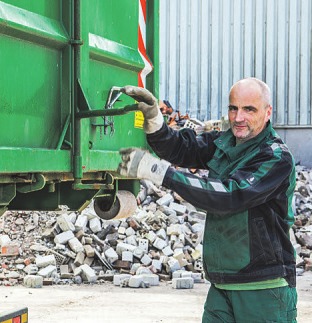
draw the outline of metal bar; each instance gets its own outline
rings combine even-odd
[[[58,151],[61,148],[62,144],[64,141],[65,136],[70,122],[70,115],[68,115],[65,122],[60,138],[56,148]]]
[[[76,113],[76,116],[78,119],[95,117],[106,116],[115,116],[122,115],[138,110],[138,104],[134,104],[130,105],[126,105],[124,108],[112,109],[93,110],[85,111],[81,111]]]

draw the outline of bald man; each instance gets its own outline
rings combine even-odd
[[[230,128],[227,132],[212,131],[198,135],[191,129],[174,130],[164,123],[156,98],[147,90],[131,86],[124,87],[122,91],[139,102],[138,107],[145,116],[144,127],[149,145],[161,160],[142,150],[129,148],[121,151],[122,161],[119,168],[120,175],[147,179],[174,191],[193,205],[207,211],[203,244],[203,263],[206,277],[211,283],[204,309],[202,322],[237,322],[241,323],[264,322],[296,322],[297,295],[295,286],[296,282],[295,253],[289,238],[289,229],[294,221],[292,199],[296,181],[294,160],[288,148],[273,129],[270,120],[272,110],[270,89],[267,84],[256,78],[246,78],[235,83],[230,90],[228,112]],[[177,170],[173,165],[188,168],[209,169],[209,178],[201,178],[195,175]]]

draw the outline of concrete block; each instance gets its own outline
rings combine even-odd
[[[153,274],[149,268],[142,266],[141,266],[137,269],[136,274],[136,275],[151,274]]]
[[[74,235],[72,231],[67,231],[63,232],[55,236],[54,241],[57,245],[58,243],[61,244],[66,244],[70,239],[74,238]]]
[[[193,271],[191,277],[193,278],[194,282],[195,283],[199,283],[204,282],[202,275],[202,273],[195,273]]]
[[[85,264],[91,267],[91,266],[94,261],[94,257],[87,257],[84,259],[84,263],[82,264]]]
[[[95,217],[89,220],[89,226],[91,230],[93,233],[97,233],[97,232],[101,231],[102,227],[100,219],[97,217]]]
[[[124,239],[124,243],[132,245],[137,246],[137,242],[136,237],[135,235],[130,235],[132,236],[129,236]]]
[[[173,224],[167,227],[167,235],[178,235],[182,233],[183,233],[183,228],[181,224]]]
[[[169,193],[166,194],[162,197],[160,199],[156,200],[156,202],[159,206],[164,205],[168,206],[170,203],[174,201],[174,200],[173,196]]]
[[[86,231],[87,223],[88,223],[88,219],[87,215],[81,214],[77,217],[77,219],[75,223],[75,230],[77,231],[81,230]]]
[[[75,227],[73,223],[71,221],[69,217],[66,213],[59,215],[57,219],[57,223],[63,232],[70,231],[75,231]]]
[[[162,267],[162,262],[160,260],[154,259],[152,261],[152,266],[159,272],[161,271]]]
[[[43,278],[42,276],[32,275],[26,275],[23,280],[23,284],[25,287],[32,288],[41,288],[43,285]]]
[[[56,266],[52,265],[48,265],[48,266],[43,268],[38,271],[38,275],[39,275],[45,278],[47,277],[51,277],[52,274],[57,271],[57,270]]]
[[[166,240],[167,236],[166,232],[164,228],[159,229],[156,233],[156,235],[160,238],[164,240]]]
[[[125,261],[133,262],[133,253],[129,251],[123,251],[122,254],[122,260]]]
[[[117,244],[116,249],[117,254],[121,255],[122,253],[122,251],[129,251],[134,252],[134,251],[137,247],[132,245],[121,242]]]
[[[0,247],[5,246],[10,242],[11,242],[11,240],[9,236],[7,235],[0,235]]]
[[[152,259],[146,254],[144,254],[144,255],[141,259],[141,263],[147,266],[151,264],[152,263]]]
[[[128,274],[116,274],[115,276],[114,274],[113,280],[113,284],[116,286],[120,286],[121,282],[126,279],[128,279],[129,280],[132,275]]]
[[[37,274],[37,273],[39,269],[38,269],[37,265],[34,264],[30,264],[26,266],[23,270],[29,275],[33,275]]]
[[[82,252],[84,251],[84,247],[79,240],[75,237],[74,237],[68,241],[68,244],[71,250],[75,252],[75,253]]]
[[[60,278],[63,279],[69,279],[71,278],[73,274],[71,273],[69,273],[69,266],[67,265],[61,265],[60,268]]]
[[[36,257],[36,265],[41,268],[41,267],[45,267],[49,265],[56,265],[56,260],[54,255],[52,254],[53,255],[41,256]]]
[[[132,265],[130,269],[130,273],[131,275],[135,275],[137,270],[141,265],[140,263],[136,263],[132,264]]]
[[[149,231],[146,236],[147,239],[152,243],[154,242],[157,237],[157,236],[154,231]]]
[[[167,246],[166,247],[162,249],[163,254],[166,256],[171,256],[173,255],[173,251],[169,245]]]
[[[78,267],[82,265],[84,262],[85,257],[85,253],[83,252],[78,252],[76,256],[74,261],[74,265]]]
[[[95,251],[94,253],[94,248],[90,245],[84,245],[84,251],[87,257],[94,257]]]
[[[176,278],[172,279],[172,287],[176,289],[192,289],[194,285],[194,281],[193,278],[189,277],[185,277],[187,278]]]
[[[129,281],[128,286],[132,288],[135,288],[144,287],[144,283],[143,278],[141,275],[134,275],[136,276],[131,276],[129,279]]]
[[[83,265],[79,267],[82,271],[81,275],[83,280],[88,282],[91,283],[95,283],[97,279],[96,273],[95,272],[91,267],[86,264]]]
[[[136,232],[132,227],[128,227],[125,232],[125,233],[127,237],[132,236],[136,234]]]
[[[145,253],[148,253],[148,249],[149,243],[148,239],[144,239],[140,238],[138,240],[138,244],[141,249],[144,250]]]
[[[150,287],[151,286],[158,286],[159,284],[159,276],[156,274],[142,274],[143,279],[144,283],[148,283]]]
[[[178,260],[180,267],[184,267],[184,266],[188,265],[188,263],[183,252],[179,252],[181,253],[175,253],[173,256],[174,258]]]
[[[167,263],[169,267],[171,272],[173,272],[177,270],[181,269],[181,267],[178,260],[172,257],[169,257],[169,258]]]
[[[158,237],[157,237],[153,243],[153,246],[158,249],[161,250],[167,246],[167,242],[164,240]]]
[[[173,272],[172,275],[172,279],[175,278],[181,278],[183,273],[186,271],[184,270],[177,270]]]
[[[126,231],[126,228],[121,226],[117,229],[119,230],[117,231],[119,235],[125,235]]]
[[[117,259],[118,261],[118,255],[114,249],[112,248],[108,248],[110,249],[107,249],[104,253],[106,257],[111,264],[115,262]]]
[[[143,250],[139,247],[137,247],[133,252],[133,256],[139,259],[140,259],[144,256],[145,252],[144,250]]]
[[[170,208],[175,211],[176,211],[177,214],[184,214],[186,211],[186,206],[184,205],[173,202],[170,202],[169,207]]]

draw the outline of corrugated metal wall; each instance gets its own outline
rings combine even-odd
[[[216,119],[227,114],[228,92],[232,84],[243,77],[254,76],[266,81],[272,90],[274,112],[272,121],[283,128],[298,127],[310,128],[312,123],[311,109],[312,83],[312,0],[160,0],[160,98],[169,100],[173,106],[181,111],[201,120]]]

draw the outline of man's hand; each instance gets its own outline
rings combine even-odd
[[[121,91],[134,99],[138,102],[138,109],[143,112],[144,118],[144,129],[146,133],[151,133],[155,132],[161,128],[164,122],[162,114],[158,105],[158,102],[151,92],[143,88],[142,88],[129,85],[122,88],[121,87]]]
[[[118,171],[120,175],[128,177],[151,180],[155,184],[159,186],[162,185],[163,180],[170,163],[164,160],[161,160],[153,156],[147,151],[139,149],[133,148],[129,148],[125,149],[121,149],[120,153],[122,161],[119,165]]]

